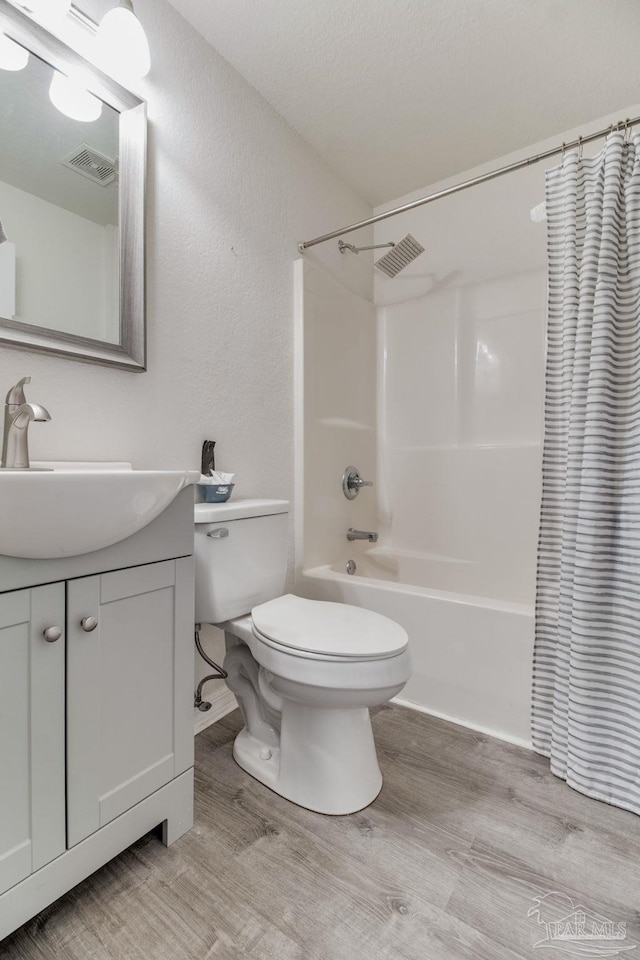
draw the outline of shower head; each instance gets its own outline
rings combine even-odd
[[[419,244],[411,234],[407,234],[401,241],[394,245],[392,249],[373,264],[389,277],[394,278],[403,269],[416,259],[423,252],[425,248]]]

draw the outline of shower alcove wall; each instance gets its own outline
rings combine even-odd
[[[546,224],[532,220],[531,211],[543,202],[545,169],[555,163],[551,160],[516,171],[376,224],[373,242],[383,243],[411,233],[427,250],[392,280],[375,270],[374,303],[355,296],[321,269],[301,259],[296,266],[296,590],[306,596],[363,605],[399,621],[409,633],[414,673],[401,696],[407,704],[517,742],[530,744],[529,726],[536,554],[541,482],[546,296]],[[625,117],[640,114],[637,104],[445,181],[400,198],[374,211],[379,213],[603,129]],[[342,497],[340,476],[349,463],[377,483],[350,503]],[[379,544],[348,543],[345,536],[348,526],[380,532]],[[595,155],[604,145],[595,140],[584,151]],[[356,575],[346,574],[346,559],[356,560]]]
[[[299,345],[304,356],[303,450],[298,489],[297,589],[310,597],[356,603],[398,620],[410,634],[414,675],[401,696],[420,708],[522,742],[528,741],[536,534],[539,497],[542,357],[545,285],[542,271],[460,285],[378,309],[350,294],[313,265],[298,264],[298,284],[304,319]],[[373,491],[365,487],[354,503],[343,498],[340,481],[345,465],[353,463],[377,483]],[[349,526],[380,532],[379,544],[348,543],[344,534]],[[348,558],[356,560],[356,575],[345,573]]]
[[[375,272],[375,304],[354,295],[321,269],[303,260],[296,263],[297,331],[297,591],[311,597],[338,600],[371,608],[400,622],[410,635],[414,674],[401,696],[411,705],[518,742],[528,743],[536,547],[540,492],[546,280],[546,230],[529,216],[544,194],[544,169],[529,169],[378,224],[374,241],[379,243],[411,233],[427,250],[393,281]],[[351,503],[342,496],[341,476],[348,463],[376,483]],[[346,541],[349,526],[380,532],[379,544]],[[356,560],[356,575],[346,574],[346,559]]]

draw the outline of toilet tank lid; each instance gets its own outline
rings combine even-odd
[[[289,500],[252,499],[238,499],[220,503],[196,503],[194,509],[195,524],[222,522],[233,520],[287,513],[289,509]]]

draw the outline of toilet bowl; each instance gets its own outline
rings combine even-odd
[[[280,560],[283,582],[286,562],[286,501],[237,501],[233,504],[197,504],[196,509],[196,620],[216,624],[225,632],[227,684],[235,694],[246,725],[234,742],[233,757],[244,770],[282,796],[315,812],[338,815],[356,812],[375,800],[382,784],[368,708],[383,704],[400,691],[411,675],[407,633],[398,624],[374,612],[344,604],[316,601],[282,593],[273,576]],[[232,589],[219,589],[223,579]],[[212,587],[218,570],[218,587]]]

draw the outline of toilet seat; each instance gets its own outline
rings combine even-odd
[[[407,632],[397,623],[370,610],[346,604],[312,600],[288,594],[252,608],[253,632],[257,639],[273,647],[305,657],[316,657],[350,661],[379,660],[396,657],[408,648]]]

